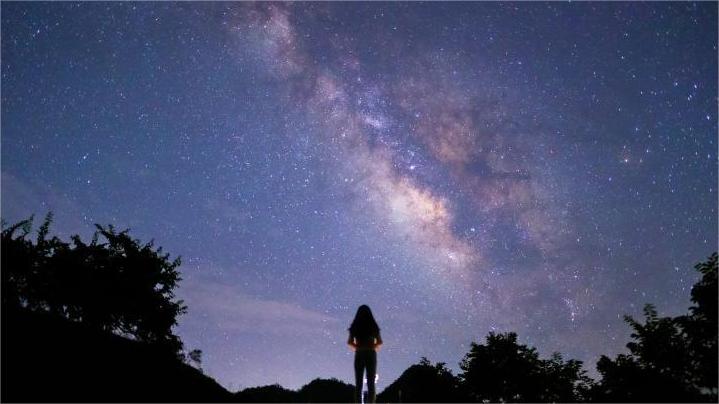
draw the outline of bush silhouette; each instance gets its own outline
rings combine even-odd
[[[152,242],[143,244],[129,236],[127,230],[118,232],[111,226],[103,227],[99,225],[90,243],[86,244],[76,235],[71,237],[72,243],[67,243],[56,237],[47,238],[52,215],[48,215],[38,231],[35,243],[27,237],[33,224],[31,218],[2,230],[2,301],[3,311],[22,308],[33,311],[46,311],[100,330],[111,332],[155,345],[181,356],[182,342],[172,331],[178,316],[186,311],[181,301],[175,301],[173,291],[180,279],[177,268],[180,264],[179,258],[170,262],[168,254],[162,254],[162,248],[155,249]]]

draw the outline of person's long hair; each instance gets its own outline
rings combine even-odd
[[[379,328],[368,305],[361,305],[358,309],[354,319],[351,324],[349,330],[352,335],[359,338],[376,337],[379,333]]]

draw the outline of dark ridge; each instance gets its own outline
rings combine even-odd
[[[232,395],[215,381],[198,370],[184,363],[173,353],[159,350],[152,346],[98,330],[45,313],[32,312],[22,309],[9,310],[4,308],[2,318],[2,402],[232,402]]]
[[[353,401],[354,386],[341,381],[335,378],[326,379],[316,378],[296,391],[287,389],[278,384],[256,387],[251,387],[237,392],[234,396],[234,401],[239,402],[251,402],[274,403],[286,402],[291,403],[334,403],[345,402],[349,403]]]
[[[344,402],[348,403],[353,401],[354,386],[341,381],[335,378],[327,379],[316,378],[306,385],[301,388],[298,393],[301,402],[312,403],[331,403]]]
[[[234,394],[234,402],[256,402],[271,403],[294,402],[299,402],[298,397],[298,393],[295,391],[287,389],[278,384],[246,388]]]
[[[384,391],[378,395],[377,401],[389,403],[414,402],[468,402],[472,401],[460,386],[458,378],[451,373],[441,362],[433,366],[425,357],[417,364],[413,365],[406,369],[399,378],[386,387]]]

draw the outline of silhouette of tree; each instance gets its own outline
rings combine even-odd
[[[582,361],[572,359],[565,361],[560,353],[556,352],[548,359],[542,361],[542,367],[541,378],[545,386],[542,396],[546,401],[551,402],[587,401],[593,380],[588,377],[582,367]]]
[[[517,343],[517,335],[513,333],[498,334],[490,333],[486,338],[486,345],[472,343],[470,351],[459,365],[463,371],[460,377],[472,400],[477,401],[506,402],[559,402],[576,401],[583,399],[589,388],[590,380],[582,369],[582,362],[575,360],[564,361],[561,355],[556,353],[548,360],[540,359],[535,348]]]
[[[602,355],[597,364],[597,368],[602,377],[601,383],[596,388],[594,396],[597,401],[641,401],[666,402],[697,401],[698,395],[686,381],[689,376],[690,369],[689,350],[679,324],[672,317],[659,318],[656,310],[651,304],[644,307],[645,324],[641,324],[629,316],[625,316],[625,320],[635,331],[630,335],[634,341],[627,344],[630,354],[620,354],[614,361]]]
[[[178,316],[187,310],[181,301],[175,301],[173,291],[180,279],[177,269],[181,259],[169,260],[169,254],[162,254],[162,248],[154,248],[153,242],[142,244],[128,235],[128,230],[117,232],[111,225],[106,228],[99,225],[90,243],[86,244],[76,235],[71,237],[72,243],[65,243],[57,237],[48,238],[52,215],[48,214],[38,231],[35,243],[28,238],[33,217],[2,230],[2,311],[24,309],[35,311],[46,311],[89,326],[153,344],[181,356],[182,342],[172,331]]]
[[[686,335],[688,340],[690,359],[690,369],[694,370],[690,376],[691,383],[703,392],[708,394],[711,401],[717,401],[718,360],[719,354],[717,347],[718,337],[718,309],[719,303],[717,277],[717,253],[715,252],[704,262],[698,264],[694,267],[702,274],[702,278],[693,286],[691,293],[691,301],[695,304],[689,309],[691,314],[677,318]]]
[[[401,376],[386,388],[383,392],[378,395],[378,402],[464,402],[468,401],[468,397],[463,391],[456,376],[441,362],[434,365],[427,359],[423,357],[418,364],[413,365],[403,372]]]
[[[614,360],[603,355],[596,364],[603,380],[593,390],[593,398],[600,401],[644,401],[665,402],[708,401],[717,402],[717,306],[719,302],[717,294],[717,256],[715,252],[706,262],[698,264],[696,268],[702,275],[701,280],[692,288],[692,301],[696,305],[691,307],[689,315],[677,317],[659,317],[654,306],[648,303],[644,309],[644,324],[640,323],[630,316],[625,316],[625,321],[633,328],[632,341],[627,344],[630,354],[619,354]]]

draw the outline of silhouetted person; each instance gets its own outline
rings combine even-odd
[[[375,382],[377,362],[376,352],[382,344],[382,340],[380,334],[380,330],[374,318],[370,309],[367,305],[361,305],[358,309],[355,317],[349,329],[349,335],[348,344],[355,352],[355,359],[354,363],[355,375],[355,401],[360,403],[363,384],[363,375],[366,369],[367,382],[369,397],[368,402],[376,402]]]

